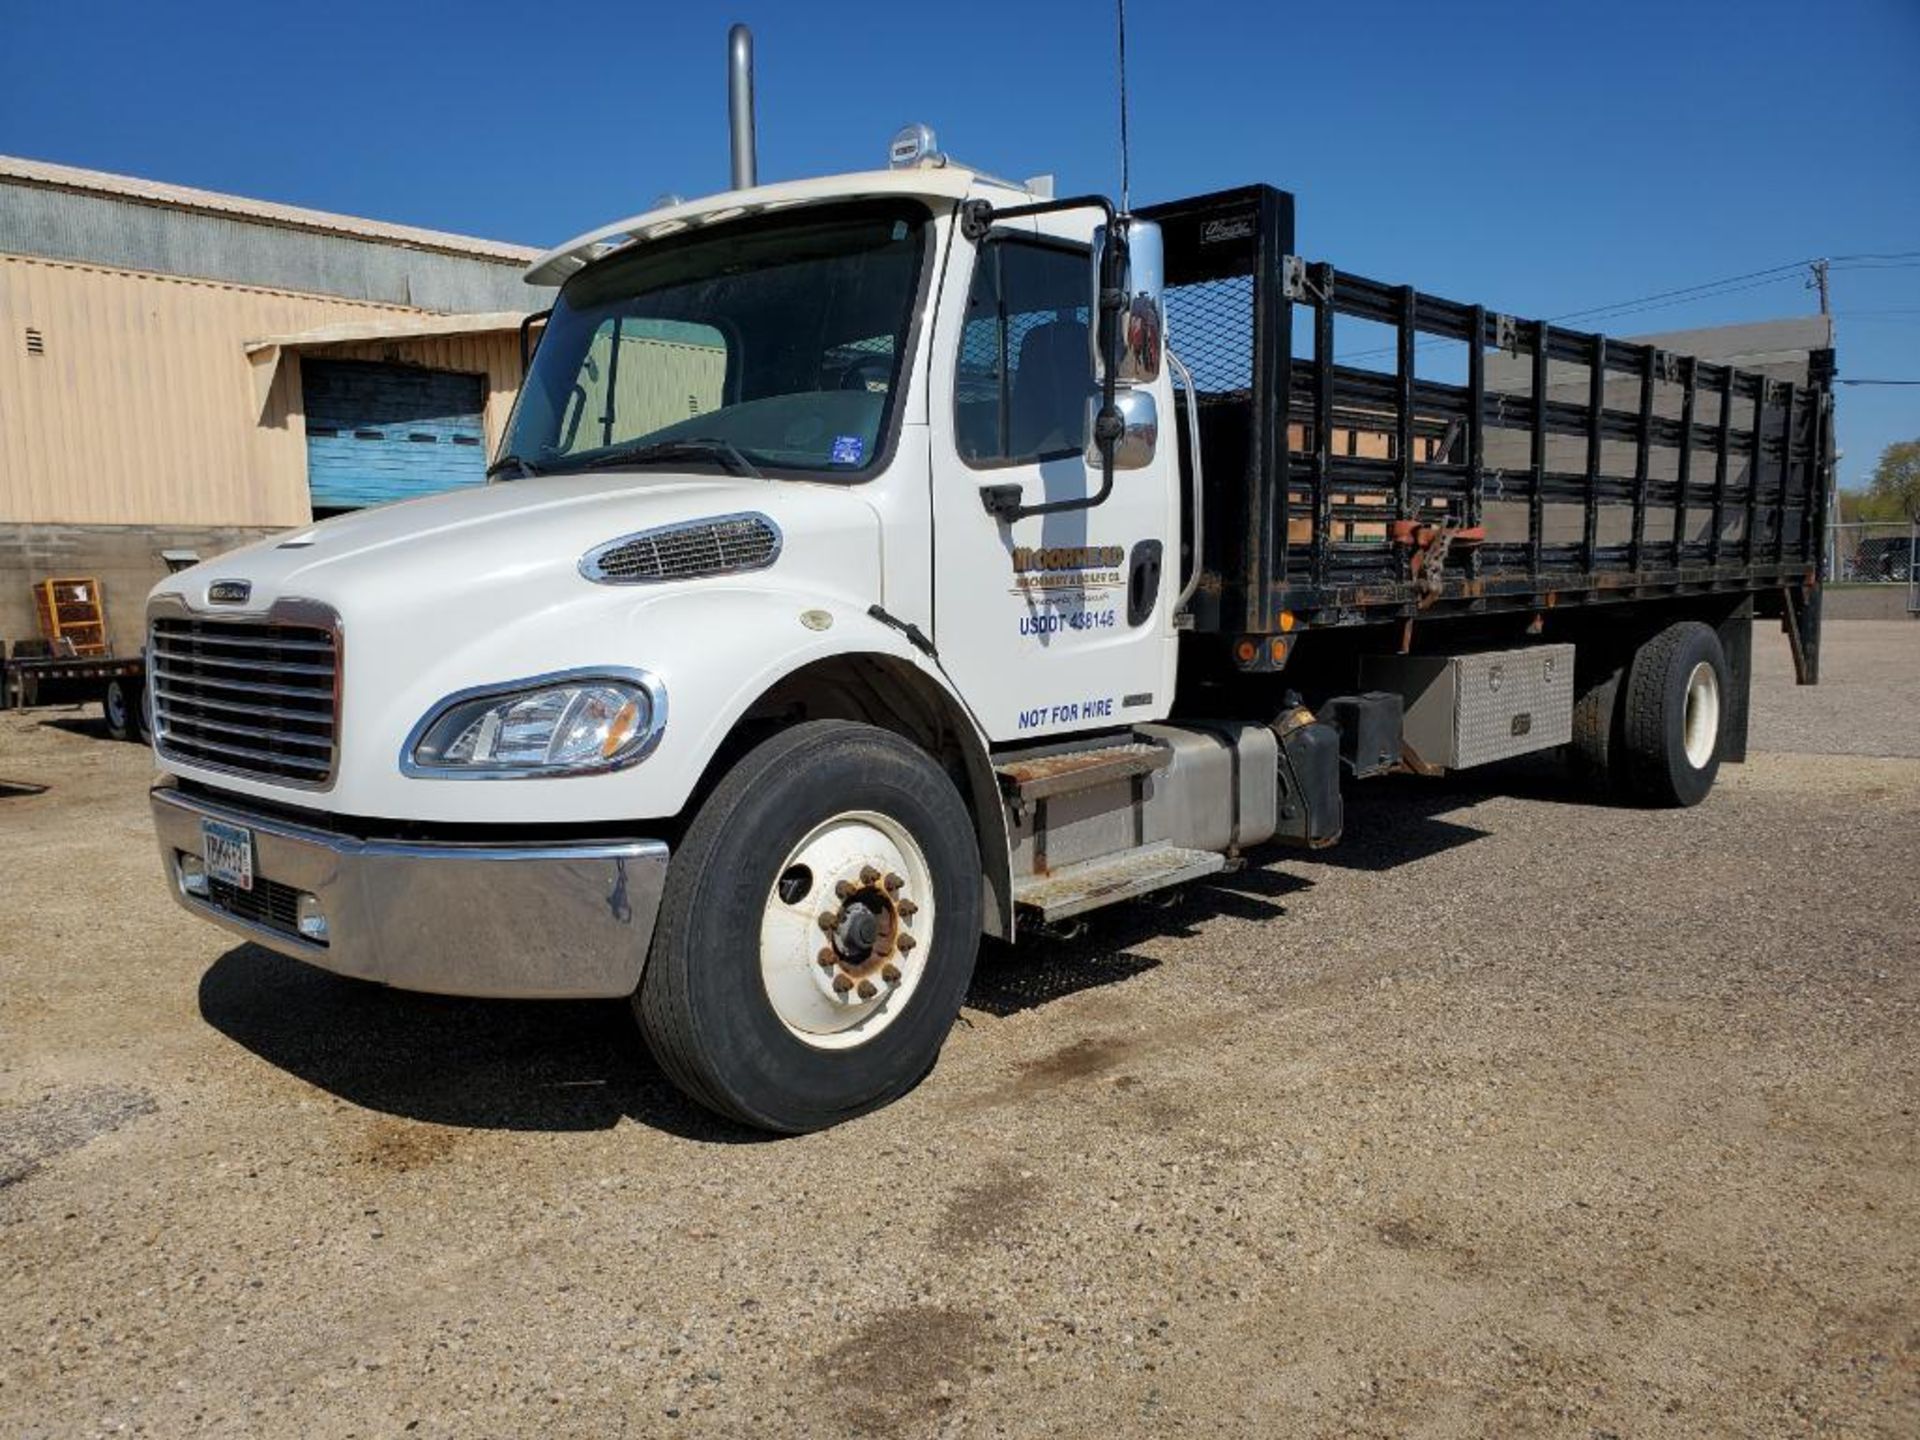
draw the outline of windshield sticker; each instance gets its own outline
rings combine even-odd
[[[856,466],[862,463],[864,456],[864,443],[858,435],[838,435],[833,440],[830,453],[830,463],[836,465],[851,465]]]

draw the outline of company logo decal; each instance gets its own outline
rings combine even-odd
[[[1044,548],[1018,546],[1013,549],[1013,567],[1017,575],[1043,570],[1050,572],[1115,568],[1123,563],[1125,556],[1123,546],[1056,547]]]
[[[244,604],[251,598],[251,582],[244,580],[225,579],[212,582],[208,587],[207,596],[209,603],[224,604]]]
[[[1251,216],[1236,217],[1208,220],[1203,227],[1201,241],[1203,245],[1248,238],[1254,234],[1254,222]]]

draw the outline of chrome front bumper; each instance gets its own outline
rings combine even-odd
[[[186,909],[266,947],[335,972],[408,989],[458,995],[509,997],[617,997],[631,994],[638,984],[665,878],[669,848],[660,840],[593,841],[512,846],[366,840],[302,826],[158,786],[150,799],[167,882]],[[180,855],[202,855],[202,817],[244,826],[253,833],[254,893],[188,895],[179,865]],[[327,920],[328,938],[321,944],[296,933],[289,908],[297,894],[316,896]]]

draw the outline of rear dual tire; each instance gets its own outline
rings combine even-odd
[[[643,979],[633,1003],[645,1041],[669,1078],[698,1103],[745,1124],[782,1134],[818,1130],[885,1105],[911,1089],[932,1068],[970,983],[979,934],[981,875],[970,816],[948,775],[920,749],[890,732],[846,721],[801,723],[761,745],[732,767],[700,808],[672,859]],[[832,932],[822,927],[822,915],[848,922]]]
[[[1575,703],[1571,757],[1575,770],[1604,795],[1653,806],[1690,807],[1707,797],[1718,774],[1732,683],[1727,660],[1715,629],[1698,621],[1685,621],[1666,627],[1636,649],[1626,664],[1596,673],[1585,685]]]
[[[1730,682],[1725,654],[1715,631],[1703,623],[1690,621],[1669,626],[1640,648],[1627,672],[1622,719],[1627,781],[1630,792],[1646,804],[1686,808],[1703,801],[1717,777]]]

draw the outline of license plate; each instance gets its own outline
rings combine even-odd
[[[253,884],[253,848],[251,832],[247,828],[203,817],[201,824],[204,862],[209,877],[228,884],[242,891],[250,891]]]

